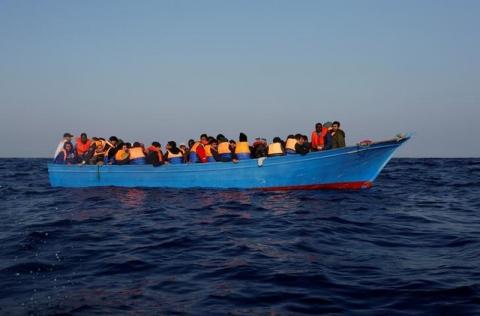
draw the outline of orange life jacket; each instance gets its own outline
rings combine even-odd
[[[268,146],[268,155],[283,154],[282,146],[281,143],[273,143]]]
[[[229,146],[229,142],[223,142],[218,144],[218,154],[227,154],[231,153],[231,151]]]
[[[86,144],[82,143],[80,136],[76,141],[76,150],[78,155],[80,156],[86,153],[89,149],[91,145],[91,143],[90,139],[87,139]]]
[[[213,154],[211,152],[211,145],[209,144],[207,145],[204,146],[204,147],[206,155],[206,157],[213,157]]]
[[[196,152],[197,147],[201,144],[198,140],[197,143],[196,141],[190,150],[191,153],[195,153],[193,152],[197,153]]]
[[[250,150],[249,143],[247,142],[239,142],[236,144],[235,153],[238,154],[250,154]]]
[[[288,140],[287,138],[285,149],[292,150],[292,151],[296,151],[295,146],[297,144],[297,140],[294,138],[289,138]]]
[[[132,160],[140,158],[144,158],[145,156],[145,155],[142,148],[140,147],[133,147],[129,149],[130,156],[130,160]]]
[[[115,155],[115,160],[118,161],[122,161],[128,158],[129,157],[129,153],[125,151],[122,149],[120,149],[120,151],[119,149]]]
[[[321,147],[325,146],[324,145],[324,139],[328,132],[328,129],[324,127],[322,127],[322,131],[319,136],[316,131],[313,131],[311,135],[311,147],[315,149],[320,146]]]

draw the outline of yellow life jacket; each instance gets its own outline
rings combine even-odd
[[[118,161],[122,161],[128,158],[129,157],[129,153],[121,149],[120,150],[119,149],[115,155],[115,160]]]
[[[238,154],[242,154],[247,153],[245,154],[250,154],[249,142],[239,142],[236,144],[235,153]]]
[[[283,154],[282,146],[281,143],[273,143],[268,146],[268,155]]]
[[[145,155],[142,148],[140,147],[133,147],[129,149],[130,157],[131,160],[140,158],[144,158],[145,156]]]
[[[204,146],[204,147],[206,155],[206,157],[213,157],[213,154],[211,152],[211,145],[209,144],[207,145]]]
[[[181,151],[179,150],[180,151],[176,154],[173,153],[169,150],[167,150],[168,155],[168,159],[175,158],[183,158],[183,155]]]
[[[285,149],[290,149],[288,150],[296,151],[295,146],[297,144],[297,140],[294,138],[289,138],[288,140],[287,138]]]
[[[218,154],[227,154],[231,153],[229,145],[229,142],[223,142],[218,144]]]
[[[197,143],[196,141],[190,150],[190,153],[195,153],[193,152],[197,153],[196,152],[197,147],[201,144],[198,140]]]

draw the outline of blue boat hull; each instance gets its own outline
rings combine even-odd
[[[369,146],[355,146],[332,150],[310,153],[304,156],[292,155],[262,159],[241,160],[237,163],[226,162],[182,164],[178,165],[169,164],[158,167],[154,167],[150,165],[70,165],[48,164],[50,184],[55,187],[91,187],[108,186],[131,187],[184,188],[245,189],[287,190],[294,189],[354,189],[369,188],[378,175],[391,158],[398,147],[410,138],[375,143]]]

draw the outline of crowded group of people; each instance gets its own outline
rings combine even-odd
[[[159,142],[155,141],[148,147],[137,141],[133,143],[125,142],[113,135],[108,139],[97,137],[88,138],[87,134],[83,133],[73,142],[74,135],[65,133],[54,154],[54,163],[61,164],[86,164],[99,165],[108,164],[123,165],[130,164],[139,165],[148,164],[156,166],[160,166],[167,163],[172,164],[222,162],[235,162],[239,160],[288,155],[305,155],[312,151],[319,151],[345,147],[345,133],[340,127],[340,122],[316,123],[315,130],[311,133],[310,142],[306,135],[298,134],[290,135],[284,140],[275,136],[270,144],[265,138],[256,138],[252,145],[249,142],[246,134],[240,133],[238,140],[230,140],[220,133],[215,137],[203,133],[197,141],[190,139],[187,144],[177,145],[175,141],[169,141],[164,149]]]

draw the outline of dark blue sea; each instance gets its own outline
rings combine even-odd
[[[103,188],[77,189],[50,188],[45,159],[0,159],[0,315],[93,315],[97,314],[134,315],[305,315],[331,314],[368,315],[480,315],[480,159],[395,159],[390,162],[369,191],[315,191],[269,192]]]

